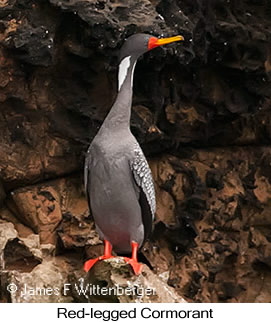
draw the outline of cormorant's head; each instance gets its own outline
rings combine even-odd
[[[166,38],[157,38],[152,35],[140,33],[131,36],[126,40],[121,48],[120,53],[120,61],[122,61],[125,57],[130,56],[137,58],[141,55],[150,50],[159,46],[160,46],[174,42],[184,40],[183,36],[178,36]]]

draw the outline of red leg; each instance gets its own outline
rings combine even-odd
[[[107,258],[103,258],[101,259],[105,259],[113,257],[111,254],[112,248],[112,247],[109,241],[105,240],[104,243],[105,241],[104,252],[104,256],[100,256],[102,257],[106,257]]]
[[[112,251],[112,247],[109,241],[105,240],[104,239],[105,244],[104,249],[104,255],[96,258],[95,259],[91,259],[85,262],[84,267],[84,269],[87,273],[94,265],[94,264],[100,260],[109,259],[109,258],[113,258],[115,256],[112,256],[111,251]]]
[[[124,258],[125,261],[130,264],[133,269],[134,273],[137,275],[141,273],[142,271],[143,265],[139,263],[138,264],[137,257],[138,243],[132,241],[132,256],[131,258],[125,257]]]

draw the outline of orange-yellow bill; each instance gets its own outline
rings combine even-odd
[[[176,36],[167,38],[163,38],[159,39],[155,37],[151,37],[149,40],[149,42],[148,46],[149,50],[150,50],[156,47],[171,43],[173,42],[182,41],[184,40],[184,37],[180,35]]]

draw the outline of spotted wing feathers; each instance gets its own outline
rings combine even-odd
[[[155,193],[153,181],[151,171],[148,164],[146,159],[139,145],[136,145],[135,148],[134,153],[134,157],[130,162],[130,167],[133,173],[134,178],[136,183],[142,191],[144,194],[146,198],[146,200],[150,208],[152,220],[154,220],[155,210],[156,208]]]

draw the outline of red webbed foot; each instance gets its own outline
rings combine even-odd
[[[84,269],[87,273],[95,264],[95,263],[99,261],[99,260],[103,260],[115,257],[113,255],[112,257],[111,250],[112,252],[112,247],[109,241],[105,240],[104,253],[104,255],[96,258],[94,259],[90,259],[85,262],[84,267]]]
[[[142,264],[138,263],[137,258],[138,243],[132,241],[132,258],[124,257],[124,259],[127,263],[131,265],[135,274],[138,275],[142,272],[143,266]]]
[[[92,259],[90,259],[84,263],[84,271],[87,272],[93,267],[95,263],[99,261],[99,256],[98,258]]]

